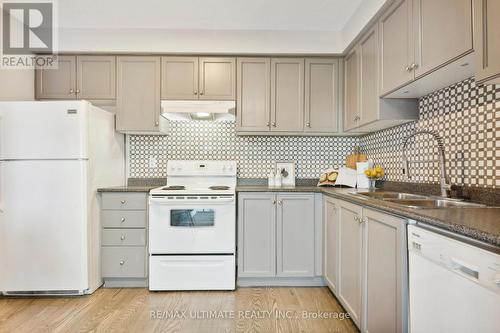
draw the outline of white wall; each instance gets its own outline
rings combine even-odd
[[[19,70],[9,69],[0,69],[0,101],[11,101],[34,100],[34,70],[26,69]]]

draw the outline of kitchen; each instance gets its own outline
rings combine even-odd
[[[491,0],[361,0],[242,2],[216,0],[209,9],[194,2],[145,3],[139,9],[130,1],[40,1],[53,6],[52,43],[31,24],[22,25],[23,16],[8,13],[27,9],[15,1],[3,1],[3,57],[31,57],[57,64],[34,69],[2,61],[0,80],[0,331],[165,331],[188,332],[236,331],[393,332],[497,332],[500,328],[500,196],[499,188],[500,52],[499,2]],[[28,35],[50,46],[44,51],[39,42],[27,56],[12,39]],[[46,13],[40,3],[32,10]]]

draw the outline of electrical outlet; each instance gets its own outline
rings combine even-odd
[[[150,157],[149,160],[149,167],[150,169],[154,169],[157,168],[157,161],[156,157]]]

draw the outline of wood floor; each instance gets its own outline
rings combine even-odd
[[[99,289],[92,296],[57,298],[12,298],[0,297],[0,332],[183,332],[345,332],[358,332],[350,319],[345,318],[345,312],[327,288],[240,288],[235,292],[150,292],[146,289]],[[323,319],[317,317],[321,315]]]

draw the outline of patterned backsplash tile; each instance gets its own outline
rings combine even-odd
[[[275,160],[296,160],[297,178],[316,178],[325,168],[344,165],[345,157],[358,143],[368,155],[386,168],[386,179],[393,181],[408,181],[402,170],[402,146],[406,137],[420,129],[433,130],[443,137],[447,170],[453,184],[487,187],[500,187],[500,86],[476,86],[474,79],[468,79],[424,97],[420,99],[420,120],[360,137],[307,137],[237,136],[234,122],[219,123],[199,121],[187,122],[172,122],[170,136],[152,136],[128,135],[128,161],[129,177],[165,177],[167,159],[182,159],[237,160],[239,165],[238,176],[242,178],[257,178],[266,177]],[[437,144],[427,135],[421,135],[410,141],[408,152],[410,160],[419,160],[424,162],[411,164],[412,182],[435,183],[439,181],[438,163],[431,161],[437,159]],[[150,169],[149,158],[156,158],[157,166]]]
[[[170,122],[170,136],[152,136],[134,135],[128,136],[129,154],[129,177],[166,177],[166,164],[169,159],[181,159],[234,160],[238,161],[238,177],[245,178],[266,178],[275,161],[296,161],[296,173],[298,178],[318,178],[322,171],[332,166],[343,166],[345,158],[359,142],[359,138],[353,137],[326,137],[240,136],[236,135],[235,123],[198,121],[182,122]],[[149,168],[149,157],[157,158],[157,167]]]
[[[363,151],[386,168],[387,179],[393,181],[408,181],[402,170],[402,148],[405,138],[419,130],[428,130],[435,131],[443,140],[445,150],[446,168],[452,184],[485,187],[500,187],[500,85],[476,86],[474,79],[468,79],[421,98],[419,102],[420,114],[420,121],[392,128],[367,135],[361,138],[361,146]],[[437,144],[430,135],[420,135],[408,143],[408,152],[409,159],[423,162],[410,164],[411,182],[435,183],[439,181],[438,153]]]

